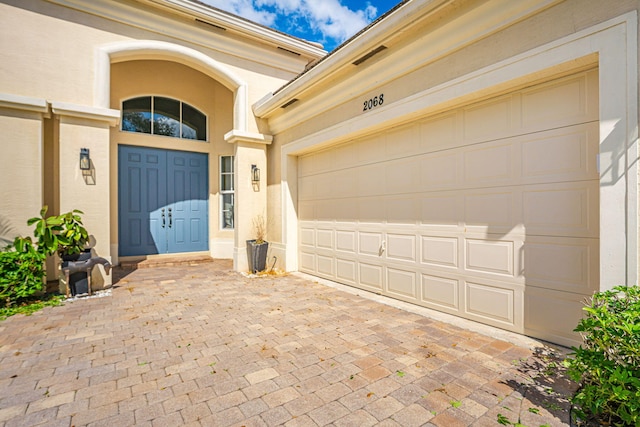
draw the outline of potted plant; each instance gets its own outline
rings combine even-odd
[[[257,273],[266,269],[266,261],[269,242],[266,241],[266,225],[264,216],[260,215],[253,219],[253,223],[255,235],[255,239],[250,240],[246,240],[249,269],[251,273]]]
[[[27,221],[28,225],[35,225],[34,235],[38,241],[38,248],[48,255],[58,254],[60,258],[67,261],[72,260],[77,260],[81,254],[87,251],[86,245],[89,239],[88,232],[84,227],[80,215],[84,213],[79,210],[75,210],[59,215],[46,217],[48,206],[45,205],[40,212],[40,217],[36,217],[32,218]]]

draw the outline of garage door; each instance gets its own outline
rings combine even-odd
[[[590,70],[498,96],[327,149],[298,157],[299,263],[301,271],[494,326],[567,345],[577,344],[579,337],[572,331],[579,320],[583,299],[599,288],[599,178],[597,168],[599,135],[598,112],[598,71]]]

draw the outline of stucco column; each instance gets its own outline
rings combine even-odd
[[[234,247],[234,271],[248,271],[248,262],[246,250],[246,240],[255,239],[255,222],[261,220],[265,221],[268,239],[267,208],[267,167],[266,146],[272,142],[271,136],[244,132],[234,130],[225,135],[225,141],[234,144],[235,198],[234,216],[235,220]],[[252,169],[255,165],[260,171],[260,180],[257,184],[252,181]]]
[[[93,247],[92,252],[94,256],[101,256],[111,261],[110,244],[110,176],[109,137],[110,127],[116,125],[119,117],[119,111],[73,105],[53,102],[52,111],[59,122],[58,138],[59,142],[57,169],[59,178],[58,199],[59,213],[64,213],[75,209],[82,210],[83,223],[89,234]],[[98,289],[112,283],[111,275],[106,275],[101,267],[94,269],[92,277],[92,287]],[[89,149],[91,169],[84,171],[79,168],[79,157],[81,148]]]

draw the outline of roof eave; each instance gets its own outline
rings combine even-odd
[[[253,39],[258,40],[264,43],[265,41],[273,44],[311,57],[318,58],[325,56],[328,53],[319,44],[291,36],[231,14],[216,8],[196,1],[184,0],[151,0],[155,3],[170,6],[188,14],[229,30],[236,32]]]
[[[355,60],[377,48],[386,38],[400,30],[406,25],[407,19],[415,20],[418,15],[423,16],[429,14],[453,0],[410,0],[403,3],[402,7],[393,9],[386,15],[345,42],[320,61],[315,65],[275,92],[264,97],[253,105],[254,114],[259,117],[266,118],[291,99],[297,97],[299,93],[316,84],[330,74],[343,67],[352,65]]]

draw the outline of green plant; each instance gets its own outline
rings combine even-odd
[[[573,352],[565,361],[569,376],[580,383],[580,387],[572,399],[577,415],[582,419],[594,419],[607,425],[640,427],[640,287],[617,286],[611,290],[595,294],[588,305],[583,308],[586,314],[575,330],[583,336],[583,346],[572,348]]]
[[[70,255],[79,253],[83,251],[88,240],[88,231],[84,228],[80,214],[84,213],[78,210],[74,210],[60,215],[46,217],[48,206],[45,205],[40,212],[40,217],[30,218],[27,222],[28,225],[35,225],[34,234],[38,244],[38,249],[46,255],[51,255],[57,252],[60,256],[69,254]]]
[[[36,242],[30,237],[16,237],[13,244],[0,253],[0,307],[11,307],[19,304],[42,290],[46,273],[44,262],[47,256],[56,253],[62,255],[79,253],[84,249],[88,239],[88,233],[82,224],[81,211],[77,210],[55,216],[46,217],[48,207],[44,206],[40,212],[40,217],[29,218],[27,225],[35,225],[34,234]]]
[[[29,297],[43,290],[43,281],[45,274],[44,263],[45,255],[36,249],[29,239],[17,238],[14,244],[15,247],[11,250],[0,252],[0,306],[9,307],[16,305],[21,300]]]
[[[3,320],[13,315],[18,314],[30,315],[35,312],[40,310],[48,306],[57,306],[62,305],[64,299],[63,295],[46,294],[37,298],[29,297],[19,302],[21,303],[8,307],[0,307],[0,320]]]

